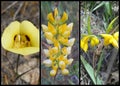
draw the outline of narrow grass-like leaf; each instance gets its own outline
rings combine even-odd
[[[108,26],[108,29],[107,27],[106,32],[107,34],[112,30],[113,26],[113,25],[118,18],[118,16],[116,17],[112,20]]]
[[[104,56],[103,57],[104,49],[100,56],[98,63],[97,72],[96,70],[96,75],[98,75],[98,73],[102,64],[102,63]]]
[[[97,75],[97,84],[94,76],[94,70],[88,62],[81,56],[80,59],[81,57],[81,62],[82,62],[85,68],[88,73],[94,84],[101,85],[102,85],[102,81]]]
[[[110,2],[106,2],[105,5],[105,9],[106,7],[107,14],[112,15],[112,8]]]
[[[102,2],[93,9],[92,12],[96,10],[105,4],[104,0],[103,2]]]
[[[91,30],[91,22],[90,24],[91,20],[91,18],[89,14],[87,21],[87,30],[89,35],[93,34],[92,33]]]

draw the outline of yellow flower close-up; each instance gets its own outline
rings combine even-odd
[[[17,21],[15,21],[9,24],[5,29],[2,35],[1,42],[2,42],[2,46],[4,49],[9,51],[15,53],[23,55],[28,55],[33,54],[39,52],[39,30],[30,22],[26,20],[24,21],[21,22],[21,23]]]
[[[96,46],[99,42],[98,38],[94,35],[87,35],[83,37],[80,41],[80,47],[85,51],[83,52],[87,52],[88,48],[88,42],[90,39],[90,43],[92,47]]]
[[[119,32],[114,33],[113,35],[107,34],[100,34],[104,39],[104,45],[107,46],[107,45],[112,44],[115,48],[119,48],[118,43]]]

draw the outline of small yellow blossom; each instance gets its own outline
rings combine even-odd
[[[57,71],[55,70],[51,70],[50,73],[51,76],[55,76]]]
[[[55,23],[55,20],[52,13],[49,13],[47,17],[47,18],[51,23]]]
[[[104,36],[104,45],[106,46],[110,44],[111,44],[116,48],[120,47],[118,45],[118,41],[117,43],[118,38],[116,37],[118,37],[118,33],[114,33],[116,34],[113,34],[113,36],[109,34],[100,34],[103,38]]]
[[[99,41],[96,36],[91,38],[91,42],[90,43],[92,47],[93,47],[99,43]]]
[[[86,53],[88,49],[88,42],[90,39],[90,43],[92,47],[93,47],[99,43],[99,41],[97,37],[93,35],[87,35],[83,37],[80,41],[80,46]]]
[[[61,20],[62,23],[66,22],[67,19],[68,21],[68,16],[66,12],[64,12],[62,17]]]
[[[63,69],[62,72],[63,75],[68,75],[69,73],[68,69]]]
[[[60,61],[59,63],[59,67],[62,69],[63,69],[67,66],[66,65],[64,61]]]

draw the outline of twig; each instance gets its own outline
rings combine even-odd
[[[17,62],[16,67],[16,72],[18,75],[18,67],[20,56],[20,54],[18,54]]]
[[[13,19],[14,21],[17,15],[20,11],[23,5],[23,1],[19,6],[13,17]]]
[[[8,79],[7,75],[4,75],[5,80],[5,84],[8,85],[9,83],[8,84]]]
[[[0,13],[3,14],[5,12],[18,2],[19,1],[16,1],[11,4]]]

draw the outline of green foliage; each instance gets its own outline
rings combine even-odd
[[[94,70],[90,64],[85,60],[83,56],[79,57],[81,58],[81,61],[84,66],[90,77],[94,83],[94,84],[98,85],[102,85],[102,81],[97,75],[97,80],[95,79],[94,72],[95,74]],[[97,82],[96,83],[96,81],[97,81]]]

